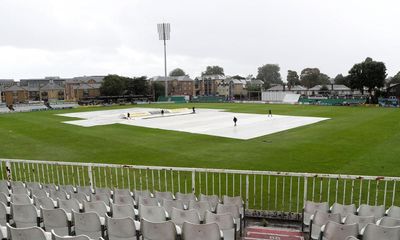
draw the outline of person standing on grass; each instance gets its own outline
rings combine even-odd
[[[164,113],[164,110],[161,110],[161,114],[163,117]]]
[[[269,108],[268,117],[272,117],[272,110],[270,109]]]
[[[234,126],[237,126],[237,118],[235,117],[233,118]]]

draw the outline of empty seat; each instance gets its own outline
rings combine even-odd
[[[6,181],[1,181],[0,184],[0,192],[6,194],[8,196],[10,195],[10,191],[9,189],[8,182]]]
[[[241,236],[242,228],[242,219],[240,215],[239,209],[237,205],[219,204],[217,206],[217,210],[216,212],[217,214],[230,213],[235,220],[237,228],[237,230],[240,230],[240,234]]]
[[[163,199],[172,200],[174,199],[174,197],[172,193],[167,191],[166,192],[162,192],[156,191],[155,194],[155,198],[157,198],[160,203],[161,203]]]
[[[184,205],[182,201],[180,200],[173,200],[163,199],[162,201],[162,205],[167,213],[168,213],[168,216],[171,216],[172,212],[172,209],[175,208],[179,209],[184,210]]]
[[[49,232],[53,230],[57,234],[63,236],[69,235],[71,233],[68,219],[67,214],[63,209],[47,209],[41,208],[43,221],[43,226],[45,230],[45,231]]]
[[[76,188],[72,185],[60,185],[59,188],[59,190],[62,190],[66,192],[76,192]]]
[[[12,189],[12,194],[25,194],[29,195],[30,193],[27,188],[26,188],[23,186],[14,186]]]
[[[376,206],[369,205],[365,204],[361,204],[358,210],[358,215],[361,216],[373,216],[377,219],[383,217],[385,213],[385,209],[384,205]]]
[[[16,204],[11,204],[11,209],[12,217],[17,228],[23,228],[28,227],[39,226],[39,217],[38,212],[36,208],[33,204],[20,205]]]
[[[0,203],[0,224],[1,226],[5,226],[8,221],[9,216],[7,212],[7,208],[5,204],[1,202]]]
[[[47,192],[43,189],[32,189],[31,192],[32,199],[34,197],[40,198],[44,197],[48,197],[48,196]]]
[[[210,203],[211,207],[211,211],[214,212],[217,208],[218,202],[219,204],[219,199],[217,195],[208,195],[200,194],[200,199],[198,200],[202,201],[206,201]]]
[[[346,240],[359,240],[359,239],[353,236],[349,236],[344,239]]]
[[[53,199],[52,199],[49,197],[42,197],[40,198],[34,197],[34,205],[38,208],[42,207],[46,209],[54,209],[55,207]]]
[[[99,216],[104,218],[107,214],[108,211],[106,206],[104,202],[100,201],[101,202],[87,202],[85,201],[83,205],[84,207],[84,212],[94,212],[98,214]]]
[[[74,193],[70,192],[69,195],[70,193],[70,198],[78,200],[78,202],[82,204],[87,201],[89,201],[89,199],[88,195],[87,195],[84,193],[80,192]]]
[[[175,194],[175,198],[178,200],[182,200],[184,204],[185,209],[187,209],[189,205],[189,203],[191,200],[196,201],[197,201],[197,200],[196,196],[192,193],[188,193],[186,194],[178,192]]]
[[[391,206],[387,211],[387,216],[394,218],[399,218],[400,220],[400,207],[396,206]]]
[[[144,240],[175,240],[177,239],[177,235],[176,228],[174,223],[170,221],[159,222],[155,222],[147,221],[146,219],[142,219],[141,224],[141,230],[142,236]]]
[[[313,216],[311,220],[310,227],[310,238],[315,240],[319,239],[321,231],[321,227],[326,224],[327,224],[328,221],[332,221],[337,223],[341,223],[341,215],[338,213],[328,213],[324,212],[316,211]]]
[[[52,232],[53,240],[92,240],[87,236],[83,235],[73,236],[61,236],[57,235],[53,230]],[[98,238],[101,239],[103,238]]]
[[[115,196],[114,194],[114,202],[115,204],[124,205],[128,204],[129,205],[135,206],[136,204],[134,200],[131,196],[127,195],[121,195]]]
[[[82,213],[78,213],[74,211],[73,210],[73,215],[74,227],[76,235],[86,235],[90,237],[91,238],[97,238],[102,237],[103,233],[103,230],[99,215],[98,214],[94,212]]]
[[[134,198],[137,199],[138,199],[139,196],[146,197],[148,198],[153,197],[153,196],[149,190],[141,190],[143,191],[138,190],[134,190]]]
[[[10,237],[10,239],[15,240],[42,240],[51,240],[52,238],[51,233],[48,233],[42,230],[41,228],[37,227],[16,228],[14,228],[7,224],[7,228],[9,229]]]
[[[140,227],[139,223],[135,221],[131,218],[130,217],[124,218],[114,218],[106,217],[107,237],[108,240],[135,240],[137,239],[138,231]]]
[[[184,222],[188,222],[198,224],[200,224],[200,217],[197,211],[195,210],[181,210],[173,207],[171,217],[171,221],[175,223],[176,226],[182,227],[182,226]]]
[[[383,218],[377,221],[377,225],[388,227],[395,227],[400,226],[400,219],[396,218],[388,217],[383,217]]]
[[[11,194],[11,198],[10,202],[14,204],[31,204],[33,203],[31,198],[26,194]]]
[[[217,223],[219,227],[219,228],[223,233],[224,240],[234,240],[236,235],[236,228],[235,224],[234,219],[230,213],[220,214],[215,214],[209,211],[206,211],[205,216],[205,223]]]
[[[108,195],[109,199],[110,198],[112,197],[112,193],[111,189],[107,188],[95,188],[95,194],[104,194]]]
[[[4,203],[4,204],[8,205],[9,201],[9,197],[5,194],[6,193],[0,192],[0,202]]]
[[[67,200],[68,198],[67,194],[64,190],[60,189],[61,190],[50,190],[50,197],[54,200],[56,201],[58,199],[63,200]]]
[[[10,181],[10,183],[11,189],[17,187],[21,187],[25,188],[25,186],[23,182],[21,181]]]
[[[354,224],[354,223],[358,224],[358,226],[360,230],[361,231],[367,224],[371,223],[375,223],[375,217],[373,216],[358,216],[353,214],[349,214],[345,219],[344,224]]]
[[[56,185],[52,183],[47,183],[49,184],[42,184],[42,189],[43,189],[48,192],[52,191],[53,190],[57,190],[57,189]]]
[[[90,186],[77,186],[76,189],[78,193],[83,193],[87,195],[88,196],[90,196],[93,192]]]
[[[140,196],[137,199],[137,204],[139,205],[141,204],[147,206],[159,206],[159,203],[157,199],[155,198],[151,198]]]
[[[304,226],[309,226],[310,222],[310,219],[311,215],[315,213],[315,211],[328,212],[329,210],[329,205],[327,202],[323,202],[319,203],[310,201],[306,201],[302,216],[303,216],[302,227],[302,231],[304,231]]]
[[[325,226],[322,235],[323,239],[330,240],[342,240],[350,236],[358,236],[359,229],[357,224],[349,224],[345,225],[334,222],[328,221],[328,222]]]
[[[373,224],[368,224],[365,228],[365,229],[363,233],[363,240],[396,240],[400,239],[400,227],[388,227],[380,226]]]
[[[133,194],[129,189],[122,189],[114,188],[113,194],[114,192],[114,197],[117,196],[131,196],[132,198]]]
[[[231,204],[235,205],[239,207],[239,211],[242,217],[244,216],[244,203],[241,197],[242,196],[236,196],[232,197],[225,195],[223,197],[223,204]]]
[[[204,221],[204,219],[206,211],[212,211],[212,209],[210,203],[207,201],[193,201],[193,200],[189,202],[189,210],[193,209],[197,211],[199,211],[198,212],[200,216],[201,221]]]
[[[355,204],[345,205],[337,203],[334,203],[331,208],[331,213],[338,213],[343,217],[345,217],[350,214],[355,214],[357,210]]]
[[[26,184],[25,184],[27,189],[32,189],[30,190],[37,189],[41,189],[41,187],[40,183],[36,182],[26,182]]]
[[[94,202],[99,201],[103,202],[108,206],[112,205],[111,204],[111,200],[109,196],[110,195],[108,195],[104,193],[95,193],[97,194],[93,194],[90,196],[90,200]]]
[[[72,211],[79,212],[80,210],[79,202],[76,199],[62,200],[59,199],[58,202],[58,206],[61,210],[62,209],[68,213],[72,214]]]
[[[186,222],[184,224],[183,222],[182,233],[182,239],[185,240],[205,240],[203,239],[212,240],[220,240],[221,238],[221,233],[217,223],[199,224],[194,224]]]
[[[139,205],[139,218],[142,219],[140,220],[145,219],[152,222],[159,222],[166,221],[166,213],[163,207],[157,206],[149,206]]]
[[[124,204],[126,205],[124,205],[112,204],[112,214],[113,218],[122,218],[131,217],[129,218],[135,219],[138,214],[138,211],[131,205]]]

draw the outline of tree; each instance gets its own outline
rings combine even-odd
[[[216,66],[207,66],[205,71],[203,73],[202,71],[202,76],[207,75],[225,75],[224,73],[224,69],[222,67]]]
[[[376,88],[380,88],[384,86],[386,75],[387,77],[385,64],[382,62],[375,61],[371,58],[367,58],[364,62],[358,63],[353,66],[349,71],[349,75],[350,83],[352,89],[359,89],[363,94],[364,87],[367,87],[369,93],[372,97],[372,91]]]
[[[278,64],[266,64],[258,68],[257,80],[258,79],[263,80],[264,82],[264,88],[268,89],[271,85],[272,84],[283,84],[280,73],[280,68]]]
[[[342,74],[338,74],[334,79],[334,84],[344,85],[348,87],[350,87],[350,83],[349,78],[348,76],[343,76]]]
[[[157,100],[160,96],[164,96],[165,92],[165,85],[163,83],[157,82],[153,82],[152,87],[152,91],[154,96],[154,100],[157,101]]]
[[[181,68],[177,68],[173,70],[169,73],[169,76],[173,77],[174,76],[185,76],[186,74]]]
[[[393,84],[400,83],[400,72],[399,72],[391,78],[390,83],[391,84]]]
[[[300,82],[299,77],[296,71],[288,70],[287,79],[287,83],[289,87],[295,86],[296,85],[300,85]]]
[[[241,80],[247,79],[246,78],[239,75],[234,75],[236,76],[232,76],[232,79],[236,79]]]
[[[317,85],[326,85],[331,84],[329,76],[323,73],[322,74],[318,68],[306,68],[302,70],[300,77],[300,81],[302,85],[308,88],[311,88]]]
[[[126,86],[126,90],[127,94],[134,95],[147,95],[149,90],[147,78],[146,76],[144,76],[140,77],[128,78],[125,80],[127,81]]]
[[[116,75],[109,75],[104,78],[104,79],[101,85],[100,90],[101,94],[105,96],[116,96],[124,94],[124,92],[126,88],[126,79],[127,78]]]

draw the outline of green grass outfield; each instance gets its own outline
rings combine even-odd
[[[338,107],[294,105],[236,104],[197,104],[145,105],[140,107],[180,108],[184,107],[209,108],[219,108],[234,112],[258,113],[265,114],[271,108],[274,114],[304,116],[327,117],[331,120],[249,140],[241,140],[171,131],[137,127],[118,124],[85,128],[61,123],[60,122],[73,119],[54,115],[69,112],[113,109],[109,107],[103,108],[98,107],[88,108],[84,107],[72,110],[4,114],[0,115],[0,158],[37,159],[43,160],[112,163],[211,168],[219,168],[305,172],[400,176],[400,109],[368,107]],[[133,106],[128,105],[118,108],[128,108]]]

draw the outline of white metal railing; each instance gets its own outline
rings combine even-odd
[[[344,204],[354,203],[358,205],[364,203],[374,205],[383,205],[388,206],[400,204],[396,188],[399,177],[358,176],[354,175],[302,173],[217,169],[149,166],[89,163],[7,159],[0,159],[1,179],[29,182],[54,183],[60,185],[86,185],[94,188],[98,187],[140,189],[147,189],[152,191],[191,192],[198,194],[211,194],[220,196],[227,195],[241,195],[248,209],[263,210],[275,212],[283,212],[300,213],[306,200],[315,201],[327,201],[331,204],[337,202]]]

